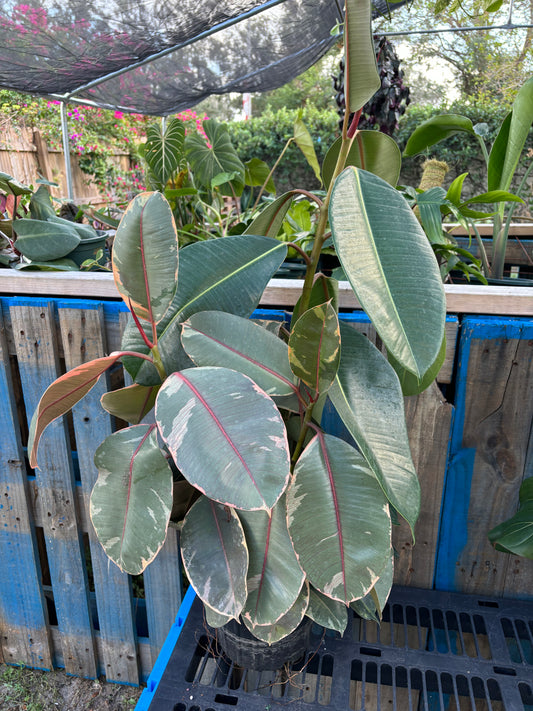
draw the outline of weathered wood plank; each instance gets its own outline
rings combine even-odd
[[[88,593],[87,574],[80,531],[78,527],[75,506],[75,486],[68,431],[62,417],[49,426],[42,439],[39,454],[40,469],[35,471],[43,513],[44,534],[66,669],[71,674],[94,678],[97,671]],[[39,305],[32,301],[30,305],[22,298],[13,301],[10,310],[27,415],[31,417],[44,390],[59,374],[54,318],[51,304],[44,301]]]
[[[4,268],[0,273],[0,295],[40,295],[75,298],[81,296],[116,300],[120,299],[111,274],[94,272],[77,272],[73,274],[58,272],[31,272],[31,275]],[[533,316],[533,301],[530,291],[526,288],[511,286],[445,284],[444,288],[446,296],[447,312],[453,314],[485,314],[527,316]],[[301,291],[299,280],[281,279],[272,279],[266,287],[261,303],[263,307],[275,306],[280,308],[293,307]],[[360,305],[347,282],[339,282],[339,304],[342,309],[359,309]]]
[[[0,563],[0,654],[6,662],[48,669],[53,669],[53,652],[45,612],[46,606],[41,585],[41,571],[33,521],[28,506],[28,495],[29,491],[15,400],[13,392],[11,370],[2,324],[2,315],[0,311],[0,399],[3,404],[0,410],[0,463],[0,528],[1,532]]]
[[[527,455],[531,439],[533,411],[533,325],[528,320],[518,319],[507,320],[469,317],[463,323],[459,359],[459,371],[456,392],[456,413],[451,445],[437,566],[436,587],[474,593],[523,597],[531,597],[533,589],[533,562],[494,551],[487,539],[487,532],[495,525],[511,516],[517,508],[519,486],[524,478],[531,475],[531,460]]]
[[[410,446],[421,489],[421,512],[415,528],[416,545],[413,547],[409,526],[402,520],[399,526],[393,526],[393,544],[396,552],[394,580],[396,584],[409,585],[428,589],[432,588],[438,539],[440,512],[447,455],[453,412],[453,408],[444,398],[436,383],[418,396],[406,398],[406,417]]]
[[[100,398],[108,389],[107,384],[109,379],[104,375],[83,400],[73,408],[73,419],[80,472],[82,498],[88,529],[104,667],[107,680],[138,685],[139,681],[132,602],[131,579],[109,560],[97,539],[93,528],[89,521],[89,498],[98,474],[93,459],[97,446],[112,432],[111,418],[100,405]],[[105,355],[103,306],[97,302],[60,302],[58,306],[59,320],[67,371],[88,361]]]

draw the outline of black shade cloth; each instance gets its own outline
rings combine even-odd
[[[335,42],[330,30],[342,19],[342,0],[202,0],[44,0],[3,0],[0,9],[0,86],[34,94],[93,102],[97,105],[126,111],[163,116],[191,107],[213,94],[266,91],[283,85],[319,60]],[[387,12],[386,0],[374,2],[376,13]]]

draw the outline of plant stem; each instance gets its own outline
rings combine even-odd
[[[163,383],[167,377],[167,374],[162,361],[159,351],[158,346],[154,345],[151,351],[153,360],[153,363],[157,370],[158,373]]]
[[[291,460],[294,465],[298,459],[304,444],[306,434],[309,423],[312,418],[312,414],[315,402],[313,400],[307,407],[297,443],[296,443],[294,451]]]
[[[268,175],[261,188],[252,208],[252,211],[256,209],[265,190],[268,183],[272,176],[274,172],[288,148],[291,142],[295,140],[292,136],[287,142],[284,147],[282,151]]]

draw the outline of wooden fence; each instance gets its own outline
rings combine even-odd
[[[62,150],[52,149],[46,145],[39,131],[3,125],[0,140],[0,171],[11,175],[21,183],[35,185],[40,175],[49,181],[58,183],[60,187],[50,189],[53,197],[67,197],[67,190],[64,155]],[[97,207],[105,205],[108,201],[105,197],[99,194],[99,188],[89,176],[80,169],[76,154],[71,154],[71,161],[73,192],[77,203],[89,203]],[[130,155],[126,153],[116,153],[111,158],[119,169],[126,171],[131,169]]]
[[[43,668],[63,667],[71,674],[88,677],[104,675],[110,680],[134,685],[146,679],[178,610],[182,592],[177,535],[172,530],[160,555],[142,576],[132,579],[110,563],[96,541],[87,516],[87,498],[97,475],[92,460],[96,446],[113,427],[113,420],[98,404],[107,383],[100,382],[65,421],[53,423],[45,433],[40,448],[40,470],[29,470],[25,448],[29,419],[45,387],[64,370],[117,349],[127,314],[121,301],[108,299],[87,300],[38,296],[3,296],[1,301],[0,360],[0,427],[0,647],[5,661]],[[404,525],[395,527],[396,582],[421,587],[520,597],[531,596],[533,589],[533,562],[495,552],[486,539],[487,530],[516,511],[520,482],[532,473],[531,424],[533,417],[533,320],[529,318],[449,315],[447,323],[447,357],[437,383],[420,396],[406,399],[410,441],[422,488],[422,513],[416,528],[416,547]],[[363,312],[349,311],[342,316],[375,341],[375,336]],[[119,367],[109,375],[113,385],[119,387],[124,377]],[[339,425],[329,413],[326,427],[335,433]],[[258,314],[283,319],[283,310]]]

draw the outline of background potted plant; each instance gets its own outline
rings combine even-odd
[[[216,629],[235,619],[266,645],[288,638],[306,615],[322,625],[344,632],[349,606],[365,616],[379,616],[392,584],[391,518],[400,514],[413,529],[419,512],[420,495],[405,428],[402,390],[419,391],[431,382],[443,358],[445,299],[437,262],[422,228],[403,196],[382,177],[345,163],[358,134],[359,110],[379,86],[370,28],[370,2],[349,0],[345,22],[347,115],[324,200],[316,198],[319,216],[300,297],[289,325],[276,332],[249,319],[268,281],[284,259],[288,245],[272,238],[296,196],[294,191],[269,204],[243,234],[194,243],[180,250],[171,207],[159,192],[135,197],[123,216],[114,242],[113,265],[116,286],[132,314],[119,351],[72,369],[47,388],[32,419],[29,443],[31,465],[36,467],[38,443],[47,425],[73,407],[108,369],[122,360],[135,384],[103,396],[103,408],[132,424],[106,438],[94,456],[100,474],[91,497],[91,518],[98,537],[109,557],[123,570],[138,574],[152,561],[164,542],[174,504],[181,533],[182,558],[188,578],[203,602],[208,623]],[[390,361],[363,336],[338,320],[336,281],[316,273],[320,252],[330,235],[347,278],[386,347]],[[320,425],[322,408],[328,398],[351,435],[348,442],[324,432]]]
[[[458,177],[450,187],[446,196],[460,214],[462,222],[468,222],[477,240],[486,277],[501,280],[504,274],[506,248],[512,216],[517,202],[521,202],[533,166],[531,162],[522,177],[514,195],[509,193],[533,119],[533,78],[529,78],[519,89],[510,112],[504,120],[489,152],[485,139],[487,124],[473,125],[471,120],[461,115],[447,114],[432,118],[420,125],[411,135],[403,153],[409,157],[418,154],[454,134],[461,132],[475,136],[481,147],[487,170],[487,192],[463,202],[461,200],[461,189],[467,173]],[[493,218],[492,259],[489,263],[483,243],[474,222],[488,218]],[[472,209],[474,204],[497,203],[496,212],[484,213]],[[507,202],[511,203],[506,213]],[[510,282],[516,284],[518,280],[514,279]]]

